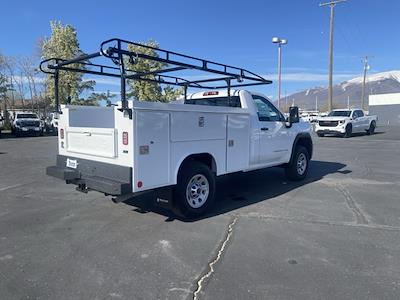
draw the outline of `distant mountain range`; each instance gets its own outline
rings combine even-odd
[[[361,98],[363,77],[358,77],[333,86],[333,104],[334,108],[342,108],[347,107],[348,97],[350,100],[350,107],[361,107]],[[389,71],[387,72],[377,73],[369,75],[367,77],[365,93],[365,100],[368,104],[368,95],[373,94],[395,93],[400,91],[400,71]],[[287,97],[287,101],[288,105],[291,105],[294,98],[294,103],[302,109],[315,109],[316,103],[316,98],[318,98],[318,104],[319,110],[327,110],[328,88],[326,87],[316,87],[295,93]],[[281,100],[285,102],[285,98]]]

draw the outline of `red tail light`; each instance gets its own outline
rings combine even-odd
[[[128,132],[123,132],[122,139],[123,145],[128,145],[129,140],[128,139]]]
[[[60,129],[60,138],[63,139],[64,139],[64,129]]]

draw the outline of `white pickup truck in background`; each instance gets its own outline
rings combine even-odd
[[[38,115],[34,113],[17,113],[12,123],[12,133],[17,136],[20,136],[24,134],[33,134],[37,136],[42,135],[44,130],[44,123],[43,121],[39,119]]]
[[[184,104],[170,104],[149,102],[129,101],[129,106],[132,111],[132,119],[125,117],[120,110],[120,106],[106,107],[64,106],[58,120],[59,128],[57,166],[47,167],[47,174],[57,177],[79,186],[81,191],[93,190],[120,197],[125,194],[129,197],[138,192],[170,186],[174,186],[174,206],[183,215],[194,216],[204,213],[214,200],[215,192],[215,176],[241,171],[246,171],[275,166],[283,166],[289,179],[300,180],[306,176],[313,149],[309,123],[299,122],[297,106],[291,110],[292,114],[287,121],[281,112],[263,95],[242,90],[232,90],[229,104],[226,91],[199,92],[188,96]]]
[[[349,110],[343,109],[338,109],[330,112],[327,117],[323,117],[318,119],[315,127],[315,131],[319,137],[323,137],[326,134],[334,134],[339,135],[345,137],[350,137],[354,133],[366,132],[368,134],[373,134],[376,128],[377,120],[377,116],[366,116],[361,109],[353,109]]]

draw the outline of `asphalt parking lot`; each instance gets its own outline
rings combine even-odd
[[[94,192],[83,194],[75,191],[73,187],[45,175],[45,167],[54,163],[56,151],[56,137],[0,138],[0,299],[193,299],[346,299],[400,299],[400,128],[379,128],[377,134],[370,136],[357,136],[347,139],[332,137],[314,138],[315,151],[308,179],[301,183],[287,182],[279,168],[226,176],[218,180],[218,200],[213,212],[201,219],[189,222],[176,219],[166,211],[150,205],[148,195],[116,205],[101,194]]]

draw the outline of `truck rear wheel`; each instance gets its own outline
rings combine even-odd
[[[175,188],[174,195],[174,206],[178,213],[189,218],[197,217],[205,213],[213,204],[215,196],[215,179],[214,175],[206,165],[196,161],[193,161],[183,166],[178,176],[178,182]]]
[[[285,174],[287,178],[294,181],[298,181],[304,179],[306,176],[308,171],[309,163],[309,154],[306,148],[302,146],[298,146],[295,148],[295,152],[291,161],[286,167],[285,170]]]

